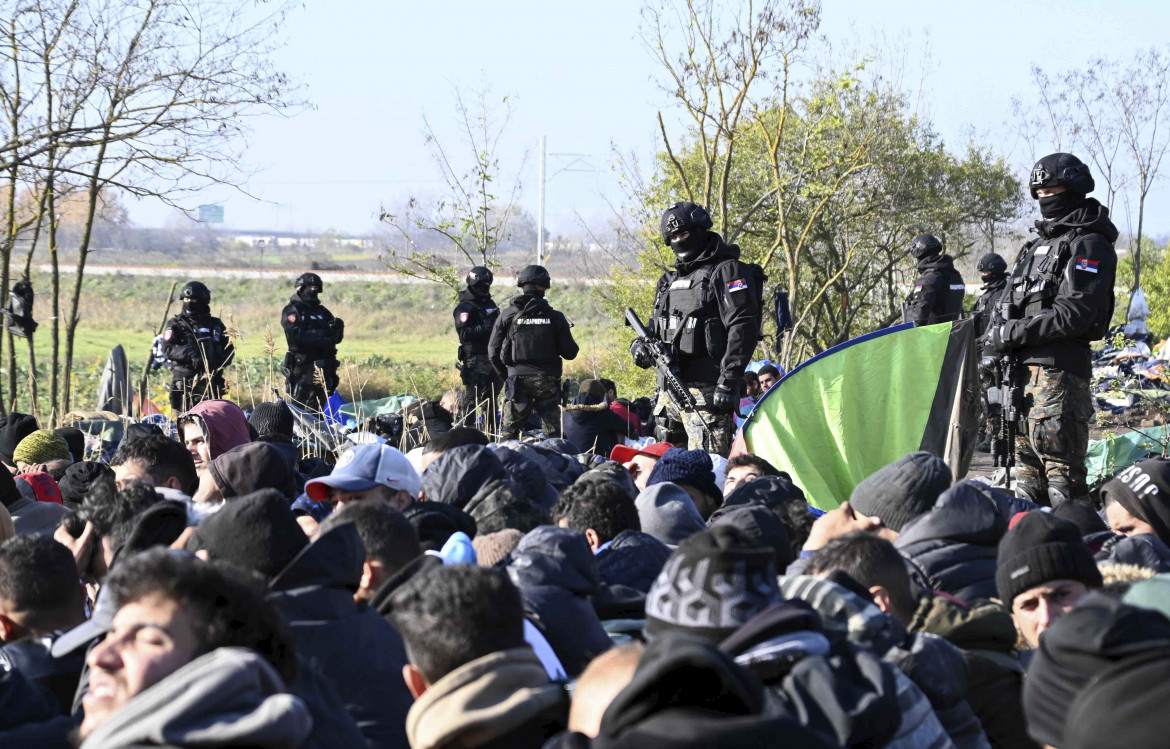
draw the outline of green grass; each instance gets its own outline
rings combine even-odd
[[[434,398],[460,381],[455,367],[456,341],[452,315],[455,299],[449,289],[436,285],[341,282],[327,284],[321,299],[346,325],[345,339],[339,347],[342,383],[339,389],[344,397],[374,398],[405,391]],[[111,348],[122,343],[137,383],[166,306],[170,280],[135,276],[93,276],[85,279],[74,351],[74,407],[93,408],[98,381]],[[285,283],[252,279],[226,280],[208,280],[213,296],[212,309],[237,335],[237,364],[228,375],[236,399],[245,404],[264,399],[274,384],[282,384],[278,369],[287,348],[280,325],[281,311],[292,291]],[[597,299],[588,288],[559,286],[550,291],[550,301],[575,323],[574,333],[583,353],[566,367],[567,377],[599,376],[615,354],[624,354],[624,346],[614,344],[606,333],[609,324]],[[32,280],[37,293],[34,316],[42,323],[34,338],[38,367],[38,389],[43,409],[47,403],[51,308],[48,278],[34,274]],[[16,338],[19,401],[26,401],[27,342]],[[165,405],[158,376],[152,380],[151,394],[160,406]],[[496,300],[505,305],[513,290],[499,289]],[[73,276],[62,276],[63,297]],[[179,311],[177,302],[171,309],[172,316]]]

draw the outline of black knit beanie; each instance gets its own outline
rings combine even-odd
[[[860,482],[854,489],[849,500],[853,509],[862,515],[881,518],[882,526],[899,533],[907,523],[931,510],[940,495],[952,485],[952,475],[950,469],[944,461],[929,452],[915,452],[885,466]]]
[[[776,578],[773,550],[759,546],[734,526],[719,525],[685,539],[670,557],[648,592],[646,602],[646,632],[650,637],[669,630],[681,631],[715,642],[720,642],[757,614],[781,598]]]
[[[308,540],[289,507],[289,501],[276,490],[265,489],[232,500],[204,521],[193,534],[187,546],[190,551],[206,550],[212,559],[229,562],[258,572],[270,579],[280,572],[308,544]]]
[[[261,438],[271,435],[279,435],[292,438],[294,428],[294,418],[292,412],[283,400],[272,402],[266,402],[257,405],[248,420]]]
[[[1108,746],[1124,747],[1128,749],[1163,749],[1170,731],[1170,711],[1165,709],[1170,700],[1170,681],[1165,677],[1170,671],[1170,652],[1161,651],[1144,656],[1129,658],[1102,673],[1082,691],[1068,712],[1069,722],[1064,729],[1065,741],[1062,749],[1097,749]]]
[[[1104,583],[1092,554],[1084,543],[1077,525],[1040,511],[1034,511],[1027,514],[1005,534],[998,547],[996,582],[1000,598],[1010,610],[1015,597],[1025,591],[1051,581],[1064,579],[1082,582],[1089,588],[1100,588]]]
[[[1058,620],[1044,633],[1024,681],[1023,702],[1029,733],[1038,743],[1061,747],[1065,747],[1064,728],[1071,716],[1070,710],[1081,691],[1102,673],[1123,660],[1147,653],[1163,651],[1170,646],[1170,620],[1153,610],[1129,606],[1102,594],[1095,594],[1086,598],[1076,607]]]

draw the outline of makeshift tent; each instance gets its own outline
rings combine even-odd
[[[856,483],[883,466],[913,451],[926,450],[944,458],[957,479],[965,475],[973,452],[980,414],[978,374],[973,321],[968,320],[918,327],[906,324],[873,332],[831,348],[793,369],[760,400],[743,426],[732,452],[754,452],[790,475],[814,507],[828,511],[847,499]]]

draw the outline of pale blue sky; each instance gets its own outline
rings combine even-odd
[[[454,138],[451,87],[455,83],[475,89],[485,80],[496,95],[514,96],[514,113],[504,154],[510,168],[530,146],[523,207],[536,213],[536,140],[546,134],[550,152],[587,152],[602,174],[563,173],[548,183],[548,227],[554,233],[576,231],[576,214],[601,222],[608,213],[603,195],[621,200],[611,169],[611,141],[649,157],[655,144],[655,113],[669,103],[652,79],[658,72],[638,35],[640,3],[636,0],[507,0],[491,3],[456,0],[308,0],[286,26],[287,44],[276,63],[305,85],[305,93],[316,108],[286,119],[257,120],[246,160],[257,171],[248,188],[267,202],[257,202],[229,191],[209,192],[190,202],[223,202],[228,226],[282,230],[337,229],[360,233],[373,227],[379,204],[398,204],[408,193],[433,194],[439,187],[421,135],[424,112],[447,139]],[[970,2],[900,0],[825,0],[821,31],[837,47],[888,39],[907,41],[913,71],[929,46],[931,63],[923,83],[923,109],[951,147],[962,148],[969,127],[983,133],[1021,164],[1033,160],[1004,130],[1012,95],[1030,96],[1029,69],[1037,63],[1053,68],[1080,66],[1094,56],[1127,54],[1130,49],[1163,43],[1170,24],[1170,3],[1159,0],[1031,2],[1027,0]],[[1165,181],[1146,221],[1154,232],[1170,231],[1170,182]],[[163,225],[171,212],[155,204],[131,203],[131,218],[143,225]]]

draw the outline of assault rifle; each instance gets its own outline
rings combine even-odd
[[[995,382],[1001,403],[999,424],[990,442],[991,453],[994,467],[1006,469],[1006,482],[1010,487],[1010,471],[1014,464],[1016,435],[1022,407],[1022,390],[1018,382],[1019,360],[1017,352],[1008,352],[999,357],[995,373]],[[1015,319],[1017,313],[1015,305],[1005,301],[1001,305],[1000,312],[994,324],[1002,325],[1004,321]]]
[[[638,339],[644,342],[651,355],[662,385],[680,411],[689,411],[697,417],[709,439],[714,442],[714,436],[710,426],[703,414],[699,410],[698,403],[679,376],[677,365],[667,348],[659,341],[651,337],[636,312],[631,308],[625,308],[625,318],[636,334]]]

